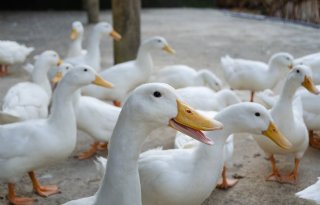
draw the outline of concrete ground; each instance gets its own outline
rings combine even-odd
[[[186,64],[196,68],[210,68],[219,75],[221,74],[219,65],[220,57],[227,54],[236,57],[265,61],[275,52],[283,51],[290,52],[296,57],[319,51],[319,30],[287,23],[264,20],[256,20],[233,17],[230,13],[209,9],[150,9],[142,11],[142,39],[156,35],[165,37],[178,54],[168,55],[160,51],[154,51],[153,56],[156,68],[172,64]],[[264,159],[262,150],[248,136],[236,138],[233,166],[230,170],[229,175],[237,175],[243,177],[235,187],[227,191],[214,190],[211,195],[203,204],[208,205],[223,205],[227,204],[246,205],[259,205],[277,204],[306,205],[311,203],[295,198],[294,193],[315,182],[320,173],[320,151],[309,148],[306,153],[301,163],[297,185],[282,185],[275,183],[265,182],[264,178],[269,174],[271,167],[268,161]],[[71,23],[76,20],[86,22],[86,15],[82,12],[49,12],[0,12],[0,40],[14,40],[36,48],[34,55],[49,49],[57,50],[63,58],[66,54],[69,41],[68,37]],[[33,194],[29,180],[26,176],[18,185],[17,191],[19,195],[36,197],[40,205],[56,205],[74,199],[91,195],[98,189],[99,179],[92,159],[83,161],[76,160],[71,157],[67,160],[45,169],[37,170],[38,175],[44,184],[58,184],[63,193],[44,199]],[[27,73],[18,66],[11,68],[11,75],[0,80],[0,96],[2,100],[9,87],[18,82],[28,79]],[[166,135],[158,132],[148,139],[143,149],[163,145],[167,148],[173,147],[173,134],[169,129]],[[105,67],[110,66],[112,61],[112,41],[107,37],[102,41],[103,63]],[[293,167],[293,157],[279,157],[278,165],[282,173],[290,172]],[[79,139],[77,148],[74,153],[82,151],[88,147],[92,140],[83,133],[79,132]],[[0,204],[7,204],[5,198],[6,188],[3,183],[0,188]],[[103,11],[101,19],[111,22],[111,11]],[[107,153],[101,153],[104,157]],[[85,25],[89,29],[91,26]]]

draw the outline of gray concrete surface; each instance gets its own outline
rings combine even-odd
[[[319,51],[319,30],[292,24],[263,20],[264,21],[237,18],[233,17],[228,13],[210,9],[151,9],[142,11],[142,39],[156,35],[164,36],[176,51],[177,55],[171,56],[159,51],[152,53],[156,68],[172,64],[185,64],[198,68],[209,67],[219,75],[221,74],[219,65],[220,57],[226,54],[237,57],[266,61],[275,52],[284,51],[292,53],[295,57]],[[244,177],[236,186],[228,191],[215,190],[203,205],[224,205],[228,204],[243,205],[265,205],[274,204],[306,205],[311,203],[293,197],[294,193],[315,182],[320,173],[320,151],[309,148],[302,161],[299,172],[299,180],[297,185],[282,185],[275,183],[265,182],[264,178],[268,175],[271,167],[268,161],[264,159],[263,153],[254,142],[247,137],[240,137],[236,140],[234,160],[234,165],[228,175],[238,174]],[[0,40],[14,40],[36,48],[34,55],[48,49],[53,49],[57,51],[63,56],[67,53],[69,32],[71,23],[76,19],[86,23],[86,15],[82,12],[0,12]],[[17,194],[25,196],[31,196],[38,199],[37,204],[46,205],[57,205],[69,200],[91,195],[97,190],[99,182],[92,159],[79,162],[71,157],[68,160],[45,169],[37,170],[36,172],[44,184],[57,184],[61,189],[62,193],[48,198],[41,198],[32,193],[31,183],[26,176],[18,185]],[[0,79],[0,94],[1,100],[9,87],[18,82],[28,79],[27,73],[17,66],[10,70],[12,75]],[[168,129],[165,133],[158,132],[148,139],[143,149],[163,145],[167,148],[172,147],[173,139],[173,133]],[[102,41],[103,63],[105,67],[112,65],[112,41],[107,37]],[[282,173],[289,172],[293,167],[293,157],[279,157],[279,167]],[[84,150],[90,145],[91,139],[83,133],[79,132],[78,146],[74,153]],[[5,199],[6,187],[3,183],[0,187],[0,204],[8,204]],[[111,22],[111,11],[103,11],[101,19]],[[88,28],[92,26],[84,25]],[[101,154],[106,156],[106,152]]]

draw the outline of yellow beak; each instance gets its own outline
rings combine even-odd
[[[294,68],[293,67],[293,64],[291,64],[287,67],[290,69]]]
[[[93,84],[107,88],[112,88],[113,86],[113,84],[105,80],[101,77],[98,75],[96,75],[96,77],[94,81],[92,82]]]
[[[63,75],[62,77],[62,72],[57,72],[55,76],[53,77],[51,81],[53,84],[56,84],[62,79]]]
[[[223,128],[223,124],[218,121],[209,118],[203,115],[202,115],[195,110],[189,106],[178,100],[177,101],[178,113],[174,120],[179,123],[183,125],[191,128],[196,130],[209,131],[210,131]]]
[[[74,40],[78,38],[78,33],[76,29],[72,28],[70,35],[70,39],[73,40]]]
[[[302,84],[302,86],[303,86],[310,92],[317,95],[318,93],[319,95],[319,91],[314,84],[312,80],[309,76],[305,76],[304,81]]]
[[[278,129],[273,122],[270,122],[268,127],[267,130],[263,131],[262,130],[262,134],[266,136],[276,144],[280,147],[284,149],[289,149],[293,146],[292,145],[281,133]]]
[[[63,63],[62,59],[59,59],[57,63],[57,66],[59,66]]]
[[[121,36],[119,33],[113,30],[109,35],[115,40],[118,41],[120,41],[122,37]]]
[[[165,45],[162,49],[167,52],[171,54],[175,54],[176,53],[174,49],[172,49],[169,45]]]

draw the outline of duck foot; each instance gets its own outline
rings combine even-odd
[[[219,181],[219,182],[216,187],[216,188],[226,190],[234,186],[238,183],[238,180],[237,179],[233,179],[227,178],[225,179],[223,181],[223,179]]]
[[[121,101],[115,100],[113,102],[114,106],[121,107]]]
[[[9,200],[10,204],[17,205],[33,205],[36,200],[32,198],[21,197],[17,197],[15,194],[15,185],[10,183],[8,185],[8,192],[7,199]]]
[[[273,181],[281,183],[281,176],[278,170],[276,165],[276,161],[274,157],[274,155],[270,155],[269,159],[271,163],[272,167],[272,172],[266,179],[266,181]]]
[[[281,182],[279,183],[286,184],[293,184],[293,185],[297,184],[297,177],[296,175],[292,173],[292,174],[286,176],[282,176],[281,178]]]
[[[104,151],[108,149],[108,143],[103,142],[99,142],[99,143],[97,147],[98,150],[100,151]]]
[[[95,142],[95,143],[91,145],[91,146],[88,150],[81,153],[74,157],[80,160],[82,160],[90,158],[96,154],[99,148],[98,149],[100,142]]]
[[[227,173],[226,175],[227,169],[225,165],[223,168],[222,174],[222,178],[217,185],[216,188],[226,190],[232,187],[236,184],[237,184],[238,180],[236,179],[228,179],[227,177]]]
[[[33,186],[34,191],[39,195],[43,197],[47,197],[56,194],[61,193],[58,187],[54,185],[50,185],[42,186],[36,177],[34,172],[32,171],[28,173],[30,178],[31,178]]]
[[[320,139],[319,135],[315,134],[311,129],[309,132],[309,145],[314,148],[316,149],[320,149]]]

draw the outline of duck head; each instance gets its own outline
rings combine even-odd
[[[78,21],[76,21],[72,23],[72,27],[70,35],[70,39],[72,40],[76,40],[77,38],[83,34],[84,30],[82,23]]]
[[[223,125],[218,121],[205,117],[189,106],[181,101],[172,87],[166,84],[160,83],[148,83],[140,86],[134,90],[127,100],[123,107],[124,111],[130,108],[130,112],[134,115],[136,120],[144,121],[148,128],[153,129],[165,126],[169,126],[197,140],[206,144],[213,144],[213,141],[204,135],[201,131],[207,131],[211,130],[222,129]]]
[[[293,61],[294,59],[292,55],[288,53],[281,52],[273,55],[270,59],[270,64],[272,64],[282,68],[291,69],[293,68]]]
[[[308,66],[301,64],[297,65],[296,65],[289,74],[288,73],[287,80],[293,81],[292,82],[297,84],[298,86],[302,85],[304,87],[310,92],[314,94],[319,94],[319,91],[314,84],[312,80],[312,71]]]
[[[113,28],[109,23],[105,22],[101,22],[97,24],[96,24],[94,28],[94,30],[98,32],[98,33],[110,35],[113,39],[117,41],[121,40],[121,35],[117,32],[114,30],[113,29]]]
[[[168,53],[173,54],[175,54],[175,51],[170,47],[165,38],[159,36],[155,36],[155,37],[150,38],[144,41],[143,44],[143,45],[148,47],[151,48],[156,48],[161,49]]]

